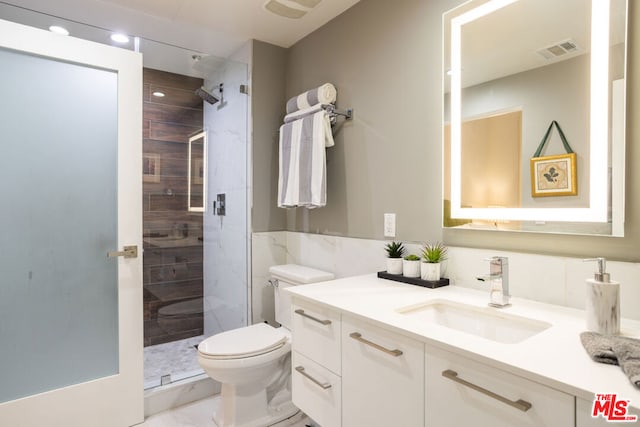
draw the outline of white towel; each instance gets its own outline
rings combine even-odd
[[[305,92],[288,100],[286,107],[287,114],[289,114],[299,110],[307,109],[317,104],[328,104],[335,103],[337,95],[337,92],[334,86],[330,83],[325,83],[319,87]]]
[[[325,148],[334,145],[328,114],[322,110],[282,125],[280,129],[279,154],[278,207],[286,208],[295,207],[306,207],[310,209],[326,206],[326,155]]]

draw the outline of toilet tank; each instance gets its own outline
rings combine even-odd
[[[286,264],[273,266],[269,269],[272,279],[276,279],[278,283],[274,290],[275,304],[275,320],[287,329],[291,329],[291,296],[281,290],[291,286],[314,283],[334,279],[334,274],[312,268],[294,264]]]

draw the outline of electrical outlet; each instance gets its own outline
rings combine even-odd
[[[384,216],[384,237],[395,237],[396,235],[396,214],[394,213],[385,213]]]

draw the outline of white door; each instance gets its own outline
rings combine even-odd
[[[137,53],[63,36],[0,20],[0,263],[0,425],[13,427],[50,426],[96,426],[123,427],[143,422],[142,325],[142,257],[107,256],[107,252],[122,251],[124,246],[142,247],[141,139],[142,131],[142,59]]]

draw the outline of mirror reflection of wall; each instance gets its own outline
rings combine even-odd
[[[462,15],[470,16],[493,1],[477,0],[445,13],[445,66],[444,79],[445,135],[444,150],[445,154],[444,181],[445,226],[461,226],[447,216],[452,192],[458,190],[460,208],[513,208],[520,210],[536,208],[542,220],[544,211],[565,209],[576,212],[591,209],[591,138],[593,134],[592,115],[608,125],[610,137],[616,126],[624,128],[624,117],[617,122],[607,104],[608,117],[603,118],[591,104],[594,77],[599,71],[592,70],[592,0],[516,0],[487,14],[478,14],[457,27],[459,31],[456,35],[454,21]],[[552,119],[560,123],[569,143],[578,156],[578,194],[574,196],[532,197],[531,188],[530,161]],[[626,0],[610,0],[610,44],[603,49],[608,51],[609,65],[606,79],[608,88],[616,81],[625,78]],[[534,213],[531,221],[512,221],[508,229],[578,233],[611,234],[611,206],[606,223],[592,224],[536,220]],[[505,138],[495,131],[487,131],[485,119],[514,111],[520,112],[520,145],[508,146],[498,141]],[[452,107],[458,107],[460,157],[456,157],[461,172],[458,179],[460,188],[452,188],[450,155]],[[558,135],[554,131],[541,156],[566,153]],[[614,167],[609,159],[610,177],[618,174],[617,185],[623,185],[624,160]],[[624,152],[624,131],[617,147],[608,144],[609,158]],[[610,89],[606,90],[610,103],[624,104],[624,95],[620,100],[612,99]],[[517,176],[509,176],[504,168],[505,162],[513,162],[509,171]],[[611,183],[597,183],[611,194]],[[452,63],[455,59],[455,46],[459,47],[459,63]],[[451,73],[459,65],[459,76],[452,78]],[[451,90],[451,82],[458,82],[457,92]],[[514,155],[515,150],[519,150],[517,157],[506,158],[507,154]],[[618,210],[624,196],[617,196]],[[481,218],[490,219],[492,214],[485,213]],[[495,216],[504,220],[518,217]],[[596,156],[602,163],[606,163],[603,156]],[[452,93],[460,98],[451,100]],[[468,227],[469,219],[461,224]],[[605,200],[602,196],[593,200]]]
[[[464,206],[475,207],[508,207],[513,208],[521,206],[521,167],[520,163],[521,155],[522,112],[517,111],[498,113],[463,121],[462,126],[462,168],[464,172],[461,185],[462,189],[461,202]],[[450,153],[450,127],[448,124],[445,128],[445,152]],[[450,199],[450,186],[445,191],[445,199]],[[449,173],[447,164],[445,173]]]
[[[193,212],[204,212],[206,204],[205,198],[206,166],[205,156],[206,150],[206,132],[200,132],[189,138],[188,157],[188,211]]]

